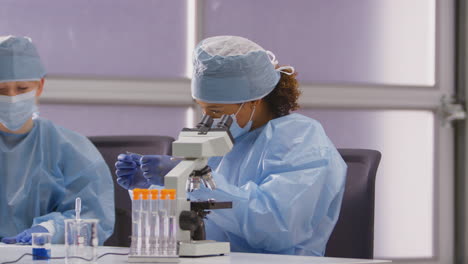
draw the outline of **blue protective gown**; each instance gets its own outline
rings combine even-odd
[[[40,118],[34,120],[34,128],[26,134],[17,135],[4,132],[0,132],[0,237],[7,237],[12,236],[34,225],[51,220],[56,232],[52,238],[52,243],[64,243],[64,218],[74,218],[75,198],[80,197],[82,201],[81,219],[89,218],[99,219],[98,235],[100,245],[112,234],[115,220],[113,183],[109,169],[98,151],[86,137],[61,127],[55,125],[50,121]]]
[[[206,188],[201,189],[190,194],[192,200],[213,198],[219,201],[233,201],[233,209],[214,210],[207,216],[206,223],[207,239],[231,242],[231,251],[244,252],[289,254],[322,256],[325,252],[326,244],[339,216],[346,176],[346,164],[318,122],[299,114],[292,114],[269,121],[264,126],[237,138],[232,151],[223,157],[214,157],[209,160],[218,189],[211,191]]]

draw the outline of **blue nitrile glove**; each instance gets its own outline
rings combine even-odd
[[[164,185],[164,176],[178,164],[181,160],[171,160],[172,157],[167,155],[145,155],[140,160],[141,164],[140,167],[143,172],[143,176],[148,179],[152,184],[161,186]]]
[[[3,243],[9,244],[20,243],[24,243],[31,244],[32,237],[32,233],[48,233],[48,231],[45,227],[38,225],[36,225],[32,227],[23,231],[15,236],[11,237],[4,237],[2,240]]]
[[[148,179],[144,178],[142,172],[140,169],[140,160],[141,156],[137,154],[120,154],[118,157],[118,161],[115,163],[117,179],[117,183],[121,186],[126,189],[143,188],[148,188],[151,184]]]

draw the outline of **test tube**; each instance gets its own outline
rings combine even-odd
[[[150,193],[148,189],[142,189],[141,192],[141,211],[140,215],[141,227],[141,255],[149,255],[150,252],[149,247],[150,249],[149,240],[149,233],[150,231],[148,215],[150,207],[149,206],[150,201],[149,199],[149,195]]]
[[[133,189],[132,210],[132,228],[131,247],[130,254],[133,255],[141,255],[141,223],[140,219],[141,205],[141,189]]]
[[[150,234],[149,238],[150,250],[150,255],[158,255],[159,253],[158,247],[159,247],[158,238],[159,240],[159,216],[158,212],[159,208],[158,203],[159,190],[155,189],[150,190],[150,192],[151,197],[150,204],[150,211],[149,215],[150,219]]]
[[[169,189],[168,192],[169,197],[168,204],[169,225],[168,246],[168,255],[172,256],[176,256],[177,254],[177,232],[178,226],[177,228],[176,214],[177,210],[176,190],[174,189]]]
[[[159,254],[162,255],[167,255],[169,232],[169,230],[168,205],[169,207],[168,200],[169,194],[167,189],[163,189],[160,193],[159,214],[160,223],[159,244]]]

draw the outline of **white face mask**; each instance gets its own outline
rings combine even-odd
[[[255,106],[247,123],[244,127],[240,127],[237,121],[236,117],[242,108],[244,104],[243,102],[235,114],[230,115],[233,121],[229,129],[232,136],[235,139],[249,132],[252,126],[253,122],[252,118],[255,112]],[[221,118],[215,118],[212,127],[216,127],[216,125],[220,122]]]
[[[16,131],[20,129],[33,115],[38,110],[37,107],[35,98],[36,90],[15,96],[0,96],[0,122],[7,128],[12,131]]]

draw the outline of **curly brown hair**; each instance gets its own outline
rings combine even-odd
[[[299,83],[296,78],[297,73],[290,75],[282,73],[280,79],[278,83],[271,93],[262,99],[267,103],[270,110],[273,114],[275,118],[287,115],[292,111],[299,109],[298,99],[302,92],[299,89]],[[285,69],[284,71],[293,72],[289,69]]]

